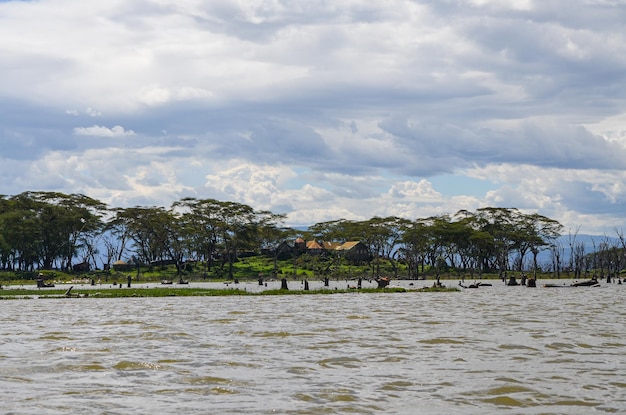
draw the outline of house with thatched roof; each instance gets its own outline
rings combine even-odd
[[[294,242],[286,241],[282,241],[274,250],[274,254],[277,259],[281,260],[285,260],[291,258],[296,250],[296,246]]]
[[[370,261],[372,256],[369,248],[365,244],[360,241],[346,241],[334,250],[343,256],[349,261],[358,263]]]
[[[343,244],[339,242],[322,241],[321,244],[322,248],[327,251],[334,251]]]
[[[371,253],[368,247],[360,241],[348,241],[343,243],[330,241],[324,241],[320,242],[313,240],[306,242],[300,237],[293,241],[283,241],[276,247],[274,252],[277,258],[282,259],[286,259],[291,258],[294,254],[298,256],[304,253],[311,255],[320,255],[327,254],[340,255],[350,262],[358,263],[371,261]]]
[[[308,241],[306,244],[306,252],[311,255],[319,255],[323,253],[324,252],[324,248],[316,241],[312,240],[313,241]]]

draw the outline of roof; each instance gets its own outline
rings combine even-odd
[[[319,250],[323,249],[321,245],[315,241],[314,240],[306,243],[306,248],[309,249],[315,250]]]
[[[327,250],[334,250],[341,246],[341,243],[337,242],[333,242],[323,241],[322,243],[322,247]]]
[[[349,250],[353,248],[357,245],[361,243],[360,241],[349,241],[336,248],[336,250]]]

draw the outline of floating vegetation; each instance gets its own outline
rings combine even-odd
[[[186,287],[182,288],[164,287],[147,287],[145,288],[116,288],[94,289],[75,289],[70,292],[64,289],[8,289],[0,291],[0,299],[25,299],[74,298],[114,298],[137,297],[172,297],[211,296],[257,296],[280,295],[320,295],[343,294],[360,294],[401,293],[423,291],[458,291],[457,289],[441,288],[412,290],[400,287],[389,287],[381,289],[374,288],[350,289],[291,290],[272,289],[255,292],[240,289],[198,288]]]

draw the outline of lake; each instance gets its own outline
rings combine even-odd
[[[358,293],[298,296],[33,299],[0,301],[0,379],[2,414],[357,414],[555,414],[626,413],[626,330],[623,301],[626,285],[606,284],[593,288],[546,288],[508,287],[496,280],[493,286],[456,292]],[[255,289],[255,284],[239,284],[246,289]]]

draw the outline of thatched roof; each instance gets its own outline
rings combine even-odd
[[[360,244],[360,241],[349,241],[336,248],[336,250],[349,250],[353,248],[357,245]]]
[[[306,243],[306,248],[312,250],[321,250],[323,249],[321,245],[315,241],[313,240]]]

